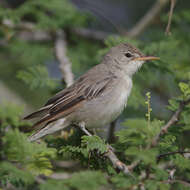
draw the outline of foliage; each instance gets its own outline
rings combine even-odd
[[[65,189],[71,189],[88,190],[89,188],[93,190],[94,190],[98,189],[107,184],[105,177],[100,171],[81,171],[83,172],[74,173],[71,178],[65,180],[57,181],[53,180],[49,180],[46,184],[42,184],[40,187],[40,190],[51,189],[60,190],[64,188]]]
[[[71,4],[66,0],[63,1],[59,0],[45,0],[47,1],[41,0],[35,0],[31,1],[28,1],[18,8],[14,10],[8,9],[4,10],[2,7],[1,10],[0,18],[7,18],[11,19],[14,23],[18,23],[25,18],[30,17],[30,21],[35,22],[36,26],[37,27],[45,29],[55,29],[64,26],[74,25],[82,23],[84,21],[84,17],[80,15],[79,17],[79,14]],[[64,11],[64,17],[62,16]]]
[[[56,151],[52,148],[47,148],[45,144],[43,143],[39,145],[35,143],[31,144],[27,139],[26,134],[25,136],[22,132],[21,134],[17,129],[15,130],[9,130],[5,135],[2,140],[3,145],[4,149],[2,152],[3,155],[7,157],[8,160],[21,164],[23,168],[29,168],[32,173],[37,174],[43,174],[47,175],[51,173],[51,170],[52,166],[49,159],[53,159],[55,156]]]
[[[22,106],[6,102],[0,105],[0,189],[7,189],[11,185],[16,189],[48,189],[82,190],[93,189],[144,189],[152,190],[183,189],[188,189],[183,181],[190,182],[190,162],[188,153],[184,154],[174,153],[180,151],[189,151],[190,111],[190,105],[185,105],[178,120],[160,138],[157,144],[152,146],[153,139],[160,133],[162,128],[168,121],[173,113],[177,111],[182,103],[190,99],[190,66],[189,62],[190,54],[190,40],[189,29],[190,15],[189,10],[182,6],[174,11],[172,27],[172,35],[168,36],[164,35],[162,25],[166,25],[168,17],[161,15],[161,20],[157,21],[154,26],[149,28],[136,39],[132,39],[125,36],[110,36],[102,43],[95,40],[82,38],[73,32],[73,28],[89,26],[89,21],[93,21],[91,16],[80,12],[67,0],[29,0],[14,8],[8,8],[0,7],[0,40],[6,41],[8,45],[0,46],[0,75],[2,81],[33,105],[40,105],[52,94],[63,88],[61,80],[56,80],[48,73],[47,63],[51,62],[56,65],[54,55],[53,48],[56,31],[61,29],[65,31],[68,48],[67,54],[72,63],[72,70],[77,77],[87,69],[97,64],[105,53],[113,46],[122,42],[129,42],[141,49],[144,54],[159,56],[161,60],[144,64],[140,71],[133,78],[134,86],[127,107],[121,117],[121,129],[116,132],[116,140],[112,145],[115,153],[121,161],[127,165],[137,163],[133,170],[134,178],[126,175],[121,172],[117,173],[110,161],[104,156],[108,148],[107,141],[97,136],[86,136],[79,130],[70,130],[46,137],[38,142],[32,143],[26,138],[31,134],[30,129],[32,124],[21,119],[24,115]],[[26,41],[18,37],[22,31],[26,32],[46,31],[53,39],[47,42],[39,41]],[[32,30],[26,30],[22,28],[22,23],[32,23]],[[14,27],[9,27],[3,24],[4,19],[9,19]],[[53,174],[59,174],[64,179],[56,179]],[[172,153],[165,156],[159,156],[166,153]],[[175,169],[173,177],[170,172]]]
[[[28,71],[19,71],[17,77],[21,79],[33,89],[43,87],[47,87],[51,88],[55,86],[53,80],[49,78],[47,68],[43,66],[35,66],[37,67],[28,68]]]

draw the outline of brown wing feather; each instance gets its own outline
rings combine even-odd
[[[101,75],[103,77],[99,77],[99,75],[91,75],[87,74],[89,75],[84,75],[77,80],[73,85],[63,90],[50,99],[48,101],[45,105],[45,107],[49,106],[48,109],[48,113],[36,123],[35,122],[34,127],[38,126],[45,123],[50,123],[62,117],[65,117],[74,111],[85,101],[96,97],[102,93],[105,89],[106,87],[111,81],[116,76],[110,76],[106,78],[102,78],[105,76]],[[26,119],[30,119],[30,117],[26,117]]]
[[[45,123],[49,123],[48,124],[62,117],[65,117],[70,114],[74,111],[75,111],[76,108],[79,107],[83,100],[81,99],[76,100],[75,102],[71,102],[71,103],[66,105],[61,109],[58,110],[54,112],[51,112],[37,122],[31,127],[34,127],[35,128]],[[44,128],[46,126],[45,124]]]

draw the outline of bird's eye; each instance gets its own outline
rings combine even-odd
[[[132,54],[128,52],[129,53],[125,53],[125,55],[127,58],[131,58],[133,55]]]

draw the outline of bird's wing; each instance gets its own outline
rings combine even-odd
[[[73,85],[67,88],[60,92],[50,99],[49,98],[48,102],[45,104],[46,105],[36,112],[33,113],[26,117],[24,118],[26,119],[30,119],[36,117],[38,117],[43,112],[44,116],[38,122],[34,124],[34,126],[38,126],[44,123],[49,123],[58,119],[61,117],[64,117],[68,115],[74,111],[79,107],[80,107],[83,102],[87,100],[92,99],[98,96],[103,93],[106,88],[113,78],[112,76],[109,76],[105,78],[102,77],[96,78],[95,74],[90,77],[86,75],[84,75],[78,79]]]
[[[74,85],[67,89],[67,92],[63,92],[62,97],[59,93],[59,98],[55,98],[53,103],[51,99],[51,104],[54,104],[50,107],[49,112],[51,114],[57,114],[61,112],[67,111],[71,108],[75,107],[76,105],[80,104],[84,101],[95,98],[102,93],[108,84],[109,82],[110,84],[111,79],[112,78],[108,77],[102,80],[103,79],[97,80],[92,80],[89,78],[84,78],[80,78],[79,79]]]

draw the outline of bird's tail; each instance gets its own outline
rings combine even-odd
[[[35,141],[47,135],[54,133],[63,129],[67,127],[68,125],[69,127],[70,122],[68,122],[66,118],[61,118],[63,119],[60,119],[46,125],[44,125],[46,126],[40,129],[35,133],[28,138],[30,142]]]

